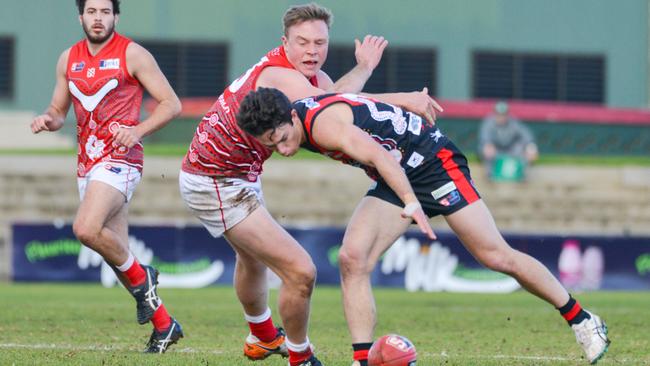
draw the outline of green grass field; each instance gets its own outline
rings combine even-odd
[[[185,338],[163,355],[147,355],[140,353],[149,337],[150,326],[139,326],[135,320],[135,306],[129,295],[120,288],[105,289],[97,285],[66,285],[56,284],[12,285],[2,284],[0,288],[0,365],[269,365],[286,365],[288,361],[274,356],[263,362],[250,362],[242,356],[243,340],[248,331],[232,287],[216,287],[197,289],[161,289],[160,293],[170,311],[184,326]],[[379,318],[377,335],[394,332],[410,337],[418,350],[418,365],[586,365],[573,334],[554,309],[525,292],[506,295],[479,295],[436,293],[413,293],[392,289],[377,289],[376,293]],[[650,339],[648,333],[650,293],[600,292],[577,295],[581,302],[602,316],[609,323],[612,346],[600,365],[650,365]],[[317,287],[313,299],[310,336],[320,359],[327,365],[351,365],[350,341],[343,317],[339,288]]]

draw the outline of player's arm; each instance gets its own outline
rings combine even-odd
[[[422,91],[410,92],[373,94],[369,93],[359,93],[361,95],[373,98],[382,102],[398,106],[423,117],[432,125],[435,123],[436,117],[436,111],[441,112],[443,111],[442,107],[428,94],[428,88],[424,87]]]
[[[351,123],[353,116],[350,107],[344,104],[336,104],[321,112],[313,126],[312,137],[320,146],[326,149],[342,152],[361,163],[375,168],[389,186],[400,198],[405,206],[402,216],[412,218],[416,223],[422,232],[426,234],[432,239],[436,238],[406,175],[397,161],[391,154],[366,133]]]
[[[135,127],[131,128],[120,128],[115,134],[114,138],[116,142],[127,147],[131,147],[136,144],[144,137],[163,127],[181,113],[181,102],[165,77],[154,58],[144,47],[132,42],[127,48],[126,53],[127,67],[130,74],[138,80],[151,96],[158,104],[150,116]]]
[[[310,84],[307,78],[299,72],[293,69],[272,66],[264,68],[257,80],[256,87],[276,88],[285,94],[292,103],[297,100],[312,96],[328,93],[326,91]]]
[[[66,71],[69,52],[69,48],[61,54],[57,62],[56,69],[56,82],[52,98],[50,104],[44,113],[34,118],[31,124],[31,131],[36,134],[42,131],[54,131],[58,130],[63,126],[71,101],[69,90],[66,78]]]

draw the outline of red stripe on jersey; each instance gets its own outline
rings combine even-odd
[[[447,173],[454,182],[457,188],[461,194],[468,203],[471,203],[475,201],[479,198],[472,186],[460,169],[459,169],[457,164],[452,160],[453,152],[447,149],[443,148],[437,153],[437,157],[443,162],[443,167]]]

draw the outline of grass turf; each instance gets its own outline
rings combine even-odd
[[[160,289],[168,310],[183,324],[185,337],[164,355],[146,355],[140,353],[148,339],[150,327],[136,324],[134,302],[124,290],[118,288],[106,289],[96,285],[34,284],[1,284],[0,292],[0,364],[79,365],[99,364],[120,365],[287,365],[287,360],[274,356],[261,363],[250,362],[242,356],[243,340],[248,331],[233,289],[229,287],[214,287],[199,289]],[[456,294],[442,293],[409,293],[395,289],[376,289],[376,296],[379,321],[376,334],[399,333],[411,339],[418,350],[418,365],[576,365],[587,364],[570,330],[552,307],[524,292],[505,295]],[[613,342],[609,352],[599,364],[608,365],[650,365],[650,339],[647,335],[649,293],[599,292],[577,295],[581,302],[602,316],[610,326],[610,335]],[[349,365],[351,357],[350,341],[342,313],[339,288],[317,287],[313,297],[310,336],[318,356],[325,365]],[[273,291],[271,302],[277,322],[279,318],[274,305],[277,293]]]

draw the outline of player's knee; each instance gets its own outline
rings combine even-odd
[[[303,297],[310,297],[314,287],[316,279],[316,268],[312,261],[307,262],[298,265],[294,265],[289,276],[290,277],[289,282]]]
[[[352,274],[361,274],[368,273],[372,270],[368,268],[367,255],[359,251],[355,250],[351,250],[343,246],[339,252],[339,256],[338,257],[341,274],[344,276]]]
[[[480,254],[478,259],[484,266],[491,270],[503,273],[509,274],[513,273],[514,267],[514,251],[510,248],[503,249],[493,250]]]
[[[99,232],[90,225],[80,221],[76,220],[73,224],[73,232],[79,241],[86,245],[91,245],[96,242],[97,237],[99,236]]]

